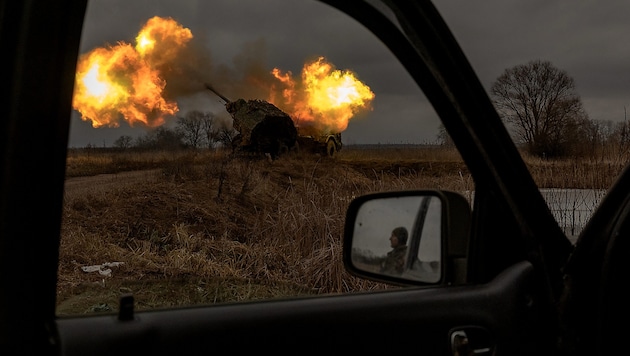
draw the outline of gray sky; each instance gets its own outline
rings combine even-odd
[[[426,143],[435,141],[439,124],[437,117],[423,95],[396,60],[376,38],[358,24],[325,5],[311,0],[246,0],[234,1],[176,0],[166,1],[94,0],[89,4],[80,53],[120,41],[131,43],[144,23],[153,16],[170,17],[191,30],[194,37],[192,45],[198,53],[191,82],[209,80],[228,97],[251,95],[234,87],[251,68],[269,71],[275,67],[298,76],[305,61],[317,56],[323,56],[338,69],[351,71],[374,92],[373,110],[352,119],[343,135],[344,143]],[[630,2],[511,0],[464,1],[458,0],[437,0],[436,5],[451,28],[486,89],[505,69],[537,59],[550,61],[575,79],[578,91],[590,119],[624,121],[624,107],[630,103],[630,46],[626,45],[630,24],[626,17],[630,12]],[[83,147],[87,145],[110,146],[120,135],[143,136],[148,130],[143,127],[130,127],[123,122],[119,128],[94,128],[73,111],[69,147]],[[181,115],[192,109],[212,112],[229,120],[222,102],[201,88],[176,98]]]

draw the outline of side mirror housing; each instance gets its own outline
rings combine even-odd
[[[406,285],[430,285],[461,284],[466,282],[468,248],[471,220],[471,210],[469,202],[463,195],[451,191],[429,190],[372,193],[359,197],[351,202],[347,211],[344,235],[343,256],[346,269],[354,275],[378,281]]]

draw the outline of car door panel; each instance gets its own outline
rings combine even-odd
[[[483,278],[471,275],[466,285],[421,288],[417,287],[351,294],[138,312],[129,320],[120,321],[116,315],[57,318],[54,314],[55,276],[58,253],[65,157],[74,69],[85,1],[62,1],[44,5],[32,1],[18,2],[2,1],[0,45],[12,45],[13,29],[29,29],[26,35],[15,35],[30,44],[26,47],[12,46],[11,66],[3,70],[3,91],[17,90],[3,106],[8,114],[4,121],[2,155],[6,177],[2,184],[2,232],[0,284],[5,287],[31,282],[12,293],[1,293],[2,346],[19,354],[82,355],[169,354],[188,355],[220,352],[335,353],[340,350],[365,353],[409,353],[436,355],[451,354],[451,342],[467,343],[478,352],[500,355],[527,355],[554,347],[555,335],[549,332],[555,291],[548,284],[557,283],[560,273],[550,274],[549,269],[562,263],[570,251],[486,95],[466,61],[445,26],[429,2],[386,1],[399,13],[380,12],[368,2],[325,1],[358,19],[379,36],[397,56],[424,90],[455,140],[477,182],[483,184],[480,201],[473,210],[475,226],[487,225],[484,237],[471,233],[471,243],[477,247],[475,262],[493,267],[469,269],[483,272]],[[414,22],[434,30],[437,35],[414,40],[424,46],[416,49],[398,29],[405,28],[417,34]],[[519,245],[493,264],[490,244],[498,239],[518,241]],[[513,234],[500,235],[493,229],[492,212],[500,210],[510,219],[502,220]],[[43,217],[45,223],[33,224],[26,230],[21,222],[33,216]],[[392,15],[401,17],[401,24],[387,20]],[[552,256],[545,252],[550,250],[560,252]],[[47,58],[43,69],[39,58]],[[531,257],[530,261],[519,261],[520,257]]]
[[[187,354],[210,353],[217,350],[228,350],[232,353],[250,351],[280,353],[311,352],[342,349],[371,354],[417,350],[418,354],[440,355],[449,353],[451,334],[457,331],[467,331],[471,345],[478,343],[477,349],[491,349],[499,354],[523,354],[540,347],[536,330],[537,323],[535,294],[532,290],[533,267],[527,262],[521,262],[511,267],[488,284],[468,287],[419,288],[348,295],[225,305],[137,313],[131,321],[120,321],[116,315],[95,316],[80,318],[63,318],[56,321],[62,354],[67,356],[82,355]]]

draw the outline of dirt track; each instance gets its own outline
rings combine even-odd
[[[156,178],[160,171],[158,170],[145,170],[141,171],[124,172],[113,174],[104,174],[93,176],[68,178],[65,182],[64,193],[66,197],[74,197],[90,193],[99,193],[108,191],[126,185],[135,183],[139,181],[151,181]]]

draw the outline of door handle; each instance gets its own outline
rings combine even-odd
[[[490,345],[490,339],[486,330],[478,327],[470,327],[468,328],[451,331],[450,336],[450,342],[452,354],[454,356],[491,355],[493,349]],[[473,338],[469,338],[469,334],[476,336]]]

